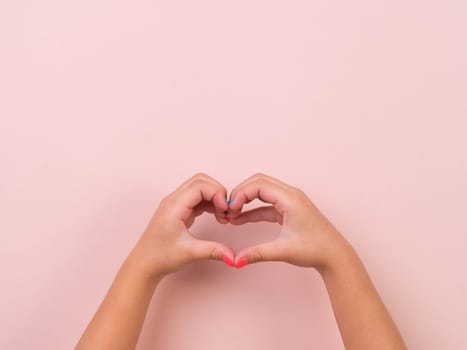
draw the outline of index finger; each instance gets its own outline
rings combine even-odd
[[[215,211],[214,211],[217,218],[223,218],[224,216],[223,212],[228,209],[228,205],[226,202],[226,198],[227,192],[224,186],[212,178],[204,174],[200,173],[185,181],[173,194],[173,197],[177,202],[176,206],[180,212],[182,219],[186,219],[193,213],[193,209],[203,201],[210,202],[214,204]]]
[[[255,199],[258,199],[266,203],[274,204],[273,206],[281,215],[285,212],[289,202],[288,197],[289,197],[286,185],[279,181],[262,174],[258,174],[238,185],[232,192],[230,198],[230,203],[231,202],[229,214],[232,218],[238,216],[244,204],[248,203]]]

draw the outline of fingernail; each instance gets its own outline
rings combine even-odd
[[[223,260],[224,262],[230,266],[233,266],[234,265],[233,262],[228,256],[224,255]]]
[[[247,263],[247,259],[244,257],[242,258],[238,261],[235,263],[235,267],[238,268],[240,268],[246,265]]]

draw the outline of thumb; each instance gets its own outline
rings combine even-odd
[[[266,261],[285,261],[287,258],[287,248],[284,240],[280,238],[275,239],[275,240],[268,242],[249,247],[242,250],[237,254],[235,259],[234,266],[238,268],[245,266],[243,265],[254,263]]]
[[[235,258],[235,254],[233,250],[229,247],[224,244],[218,242],[205,240],[194,239],[190,245],[190,252],[193,260],[202,260],[207,259],[220,260],[224,261],[228,265],[232,266]]]

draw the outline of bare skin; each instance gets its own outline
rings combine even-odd
[[[163,199],[141,237],[120,268],[108,292],[75,348],[79,350],[124,350],[135,349],[152,295],[163,277],[178,270],[191,261],[203,259],[223,260],[227,264],[239,268],[247,264],[269,261],[281,261],[299,266],[315,268],[320,274],[326,286],[346,350],[367,349],[407,349],[396,326],[378,294],[357,254],[350,244],[308,198],[303,191],[264,174],[257,174],[245,180],[231,192],[230,203],[226,203],[227,191],[219,182],[204,174],[197,174],[183,183],[172,193]],[[205,212],[213,213],[219,223],[239,225],[251,222],[265,221],[280,223],[281,230],[276,240],[244,249],[236,254],[231,248],[221,243],[195,239],[188,231],[195,218]],[[257,198],[272,205],[242,212],[243,205]]]

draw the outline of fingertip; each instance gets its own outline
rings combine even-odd
[[[221,224],[226,224],[230,222],[230,220],[228,216],[227,215],[229,214],[225,214],[226,212],[225,210],[223,215],[218,215],[216,214],[215,216],[217,221]]]
[[[236,260],[234,264],[234,265],[237,269],[242,267],[248,264],[248,261],[246,257],[242,257],[238,259],[236,259]]]
[[[221,245],[222,253],[223,254],[222,259],[226,264],[230,266],[234,266],[235,257],[235,253],[234,252],[230,247],[223,245]]]
[[[241,209],[242,206],[241,202],[243,197],[244,199],[245,195],[241,193],[237,193],[236,195],[235,193],[235,197],[231,197],[228,201],[229,208],[234,211]]]
[[[230,222],[234,224],[239,224],[238,221],[235,223],[231,220],[233,220],[241,215],[242,208],[247,199],[245,195],[242,193],[238,193],[229,199],[229,214]]]
[[[223,260],[226,264],[233,267],[234,265],[234,260],[230,257],[226,255],[224,255]]]
[[[216,193],[213,198],[213,202],[216,208],[221,212],[228,211],[229,209],[229,205],[227,201],[226,195],[227,195],[225,190],[224,190]]]

